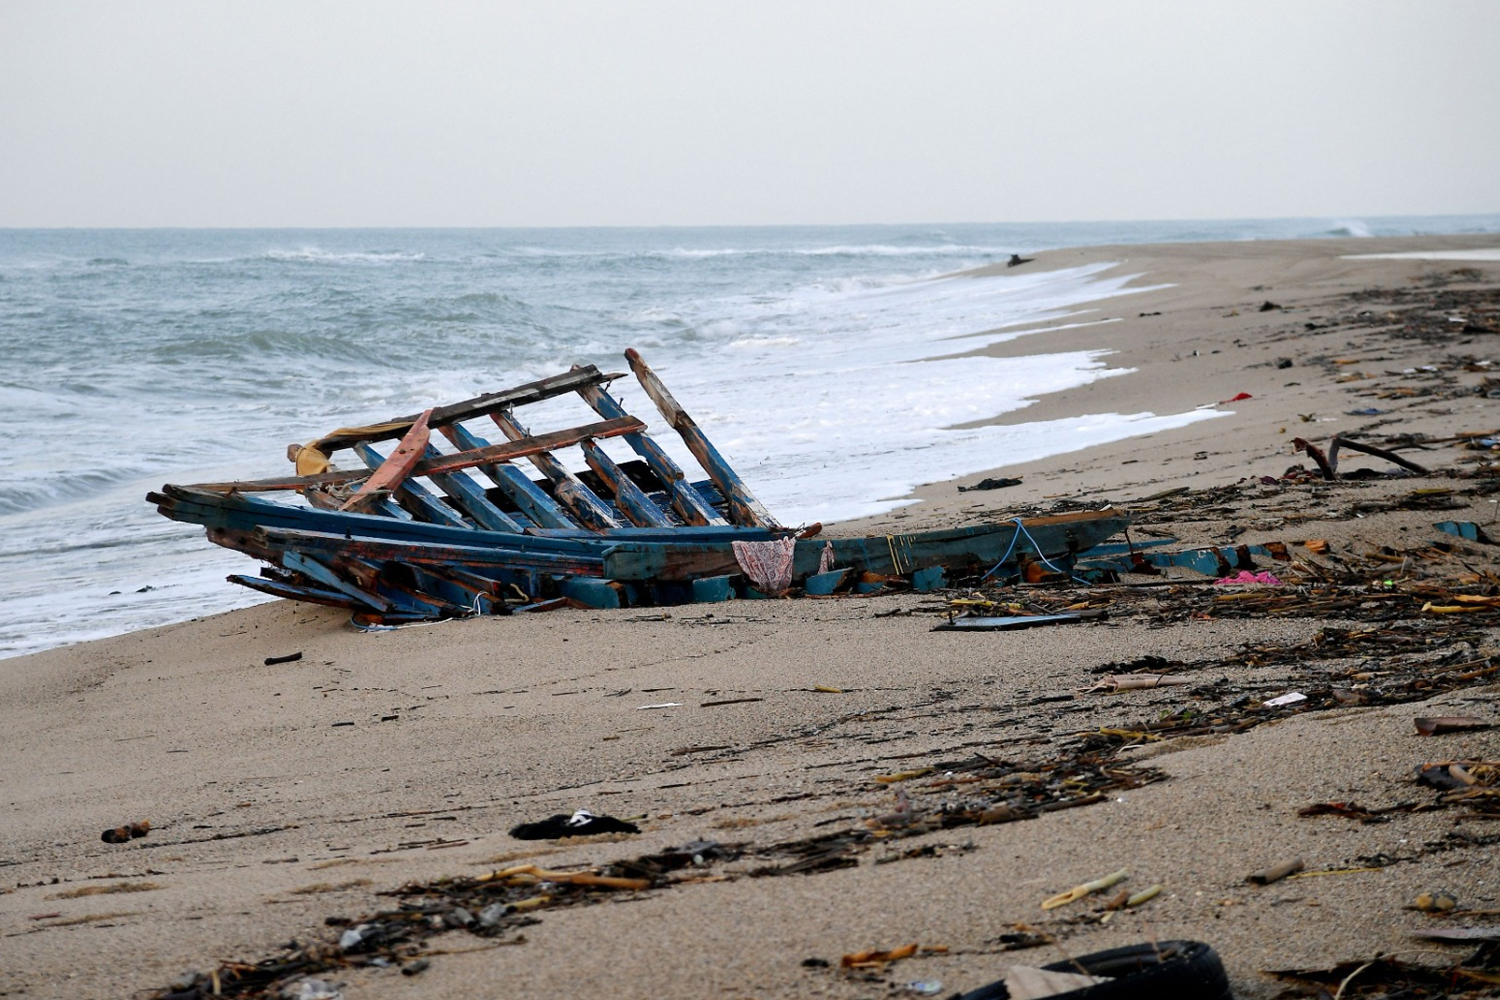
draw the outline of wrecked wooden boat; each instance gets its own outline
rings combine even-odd
[[[1020,572],[1028,562],[1067,570],[1077,556],[1127,527],[1127,518],[1112,510],[1004,521],[974,527],[858,538],[819,538],[820,526],[782,526],[744,483],[638,354],[628,350],[629,368],[708,477],[695,482],[607,390],[623,373],[605,373],[592,366],[370,426],[340,429],[287,451],[296,473],[267,479],[163,487],[147,497],[167,518],[203,525],[210,540],[265,562],[260,576],[232,575],[229,580],[268,594],[350,609],[362,621],[393,623],[572,605],[599,607],[668,605],[793,594],[820,595],[902,586],[929,591],[959,578]],[[516,415],[517,408],[572,393],[580,397],[600,419],[571,429],[532,434]],[[620,438],[637,458],[618,462],[599,443]],[[572,472],[555,453],[577,447],[587,468]],[[499,429],[505,440],[493,443],[469,422]],[[347,453],[359,464],[341,469],[332,459]],[[524,458],[541,476],[535,480],[516,464]]]

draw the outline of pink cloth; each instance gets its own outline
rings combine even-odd
[[[756,588],[767,594],[780,594],[790,587],[793,574],[793,559],[796,541],[792,536],[780,539],[756,542],[732,541],[732,548],[737,562],[742,570]]]
[[[825,541],[825,545],[820,554],[820,559],[818,572],[821,574],[829,572],[834,568],[835,561],[835,553],[833,545],[831,541]]]
[[[1281,581],[1269,572],[1252,573],[1248,571],[1242,570],[1236,575],[1226,577],[1216,580],[1216,585],[1251,584],[1281,585]]]

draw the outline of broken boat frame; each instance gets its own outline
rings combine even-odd
[[[823,596],[845,588],[867,593],[894,582],[929,591],[956,577],[1015,567],[1031,558],[1070,568],[1075,556],[1127,527],[1127,518],[1113,510],[1005,521],[974,527],[858,538],[814,539],[821,526],[798,529],[778,524],[634,349],[625,358],[645,391],[709,477],[695,483],[606,389],[624,373],[603,373],[591,365],[524,385],[370,426],[341,429],[287,451],[298,474],[268,479],[164,487],[146,497],[166,517],[205,526],[210,540],[266,562],[261,576],[232,575],[229,580],[274,596],[348,608],[363,622],[404,622],[576,603],[592,607],[683,604],[796,592]],[[579,395],[602,419],[582,426],[532,435],[514,414],[518,407],[571,393]],[[621,437],[639,458],[617,464],[597,442]],[[589,470],[573,473],[553,453],[568,446],[580,447]],[[494,444],[464,424],[488,420],[508,439]],[[354,454],[363,467],[340,470],[330,459],[343,450]],[[296,492],[309,506],[264,499],[261,493]],[[535,481],[514,463],[525,458],[543,477]],[[435,431],[458,450],[443,452],[431,440]],[[398,443],[388,456],[375,447],[386,440]],[[492,484],[485,488],[469,471],[480,472]]]

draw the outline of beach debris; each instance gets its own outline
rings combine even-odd
[[[1436,967],[1378,955],[1372,959],[1347,961],[1326,969],[1267,970],[1266,974],[1294,985],[1299,990],[1294,996],[1323,997],[1456,997],[1495,996],[1494,986],[1500,979],[1493,957],[1476,953],[1478,960],[1471,965],[1468,959],[1447,967]]]
[[[150,831],[152,826],[149,820],[141,820],[104,830],[101,835],[101,840],[105,843],[114,844],[125,843],[131,840],[146,836]]]
[[[283,987],[279,994],[284,1000],[341,1000],[343,995],[336,985],[325,980],[309,978],[300,980]]]
[[[845,693],[845,689],[826,685],[817,684],[810,689],[814,692],[821,693],[840,694]]]
[[[922,954],[946,954],[949,949],[942,945],[923,946],[915,943],[891,949],[874,949],[843,955],[840,961],[840,968],[847,970],[870,969],[883,969],[886,965]]]
[[[1437,941],[1457,943],[1500,941],[1500,925],[1449,928],[1419,929],[1412,932],[1413,936],[1423,939]]]
[[[663,702],[661,703],[655,703],[638,706],[636,710],[661,710],[678,707],[682,707],[684,703],[674,702]]]
[[[1296,451],[1303,452],[1313,459],[1325,480],[1333,481],[1340,478],[1337,469],[1340,448],[1381,458],[1409,472],[1421,475],[1430,475],[1430,470],[1389,450],[1355,440],[1343,434],[1331,437],[1327,452],[1301,437],[1294,438],[1292,443]]]
[[[1076,886],[1071,889],[1048,898],[1040,904],[1043,909],[1053,909],[1074,902],[1091,894],[1111,887],[1127,878],[1129,873],[1127,868],[1122,868],[1110,874]]]
[[[1307,695],[1296,690],[1270,699],[1263,702],[1261,707],[1270,708],[1278,708],[1293,705],[1307,700]]]
[[[1093,976],[1075,972],[1051,971],[1037,967],[1014,965],[1008,968],[1003,979],[1010,1000],[1040,1000],[1063,993],[1069,993],[1109,981],[1109,977]]]
[[[1292,858],[1277,863],[1269,867],[1253,873],[1246,877],[1246,881],[1261,885],[1269,885],[1304,869],[1306,863],[1300,858]]]
[[[1228,1000],[1232,995],[1222,963],[1214,949],[1203,942],[1184,940],[1160,940],[1065,959],[1036,968],[1012,966],[1003,979],[959,996],[956,1000],[1016,1000],[1022,996],[1031,1000],[1061,995],[1084,1000],[1094,997],[1125,998],[1182,998],[1186,1000]]]
[[[279,664],[300,661],[303,657],[301,650],[290,654],[274,656],[269,656],[264,659],[264,665],[268,666]]]
[[[1035,258],[1024,258],[1013,252],[1007,262],[1007,267],[1013,267],[1032,262]]]
[[[1101,611],[1086,611],[1046,615],[988,616],[957,617],[933,627],[932,631],[1006,631],[1107,619],[1107,612]]]
[[[1020,478],[996,477],[989,477],[983,479],[971,486],[958,486],[958,492],[985,491],[1011,487],[1023,484]]]
[[[1455,898],[1450,894],[1443,892],[1436,893],[1424,892],[1414,898],[1411,908],[1425,913],[1446,913],[1454,910],[1457,905]]]
[[[1119,691],[1153,689],[1158,687],[1184,685],[1194,683],[1194,678],[1184,675],[1158,674],[1143,673],[1137,674],[1116,675],[1112,674],[1104,676],[1093,686],[1087,689],[1084,693],[1114,693]]]
[[[1457,522],[1453,521],[1436,522],[1434,526],[1444,533],[1484,544],[1496,544],[1477,523],[1470,521]]]
[[[653,884],[650,878],[629,878],[601,875],[590,872],[571,872],[551,871],[527,864],[496,871],[476,878],[476,882],[486,882],[504,880],[512,884],[530,885],[539,882],[544,882],[621,890],[638,891],[650,888]],[[485,919],[481,913],[481,923]]]
[[[1274,586],[1281,586],[1281,581],[1269,571],[1253,572],[1246,570],[1240,570],[1237,574],[1217,579],[1214,584],[1222,586],[1228,585],[1255,584]]]
[[[905,991],[920,996],[935,996],[943,991],[943,984],[940,980],[930,979],[910,982],[905,985]]]
[[[1486,720],[1472,716],[1443,716],[1441,717],[1416,717],[1413,721],[1417,734],[1426,737],[1457,732],[1471,731],[1490,728],[1490,724]]]
[[[1356,820],[1365,824],[1383,823],[1388,821],[1391,813],[1410,812],[1416,807],[1416,803],[1401,803],[1386,807],[1368,808],[1352,801],[1335,801],[1314,804],[1300,808],[1297,812],[1297,816],[1308,817],[1324,815],[1334,815]]]
[[[1235,395],[1227,399],[1220,401],[1219,405],[1223,405],[1246,400],[1253,398],[1251,394],[1246,392],[1240,392]]]
[[[509,832],[514,839],[530,840],[555,839],[611,833],[639,834],[641,829],[634,824],[605,815],[596,815],[585,809],[578,809],[573,815],[557,814],[540,821],[519,824]]]

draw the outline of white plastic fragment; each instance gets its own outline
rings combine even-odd
[[[674,707],[681,707],[682,703],[668,702],[666,703],[661,703],[638,706],[636,710],[645,710],[664,709]]]
[[[1264,702],[1262,707],[1274,708],[1287,706],[1307,700],[1307,696],[1300,692],[1293,691]]]
[[[281,996],[286,1000],[341,1000],[343,994],[332,984],[327,981],[318,979],[305,979],[286,985],[281,992]]]

